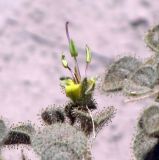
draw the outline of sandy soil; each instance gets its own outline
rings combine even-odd
[[[82,69],[84,69],[84,50],[85,44],[89,45],[93,52],[93,62],[89,69],[89,75],[95,76],[104,73],[106,66],[114,59],[119,56],[128,55],[135,55],[142,59],[153,54],[145,45],[143,39],[144,35],[148,28],[158,23],[159,11],[159,4],[158,0],[148,1],[150,0],[99,0],[71,0],[67,1],[61,0],[13,0],[0,0],[0,91],[0,114],[7,120],[9,124],[20,122],[24,122],[30,120],[40,125],[38,113],[44,108],[52,104],[62,105],[67,102],[67,98],[61,92],[59,84],[59,76],[68,74],[63,68],[60,63],[60,57],[62,52],[68,53],[67,42],[64,25],[67,20],[71,22],[70,29],[71,35],[78,45],[80,51],[79,62]],[[95,141],[92,151],[95,160],[128,160],[133,157],[130,148],[136,122],[139,114],[143,109],[151,104],[151,99],[126,104],[123,103],[124,97],[116,94],[109,96],[102,94],[96,94],[97,101],[100,108],[107,106],[114,105],[117,109],[117,114],[110,125],[104,128]],[[20,159],[20,151],[15,151],[5,149],[4,154],[7,160]],[[36,159],[30,152],[30,160]]]

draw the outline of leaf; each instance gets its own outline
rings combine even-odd
[[[159,25],[157,25],[155,26],[147,32],[146,36],[145,37],[145,42],[150,49],[152,49],[152,51],[156,52],[158,55],[159,51]]]
[[[140,68],[134,73],[132,74],[130,79],[138,85],[143,86],[150,87],[148,88],[153,88],[156,82],[158,77],[157,78],[157,73],[156,69],[155,69],[151,66],[147,65],[149,66],[144,66]]]
[[[156,83],[158,77],[157,74],[156,70],[153,67],[149,66],[143,66],[140,68],[130,76],[130,78],[124,81],[124,85],[123,92],[127,94],[128,95],[140,95],[145,94],[151,91],[154,87]]]
[[[130,80],[125,80],[124,84],[123,91],[126,95],[130,95],[133,96],[147,94],[145,93],[151,92],[152,89],[148,87],[138,85],[132,81]]]
[[[104,79],[104,82],[102,87],[104,91],[110,91],[121,90],[123,87],[123,83],[125,79],[129,78],[129,77],[132,73],[133,72],[141,65],[141,62],[135,58],[134,57],[126,56],[124,57],[123,57],[111,65]]]
[[[151,106],[145,110],[144,111],[141,118],[142,124],[143,127],[146,133],[151,136],[158,137],[159,135],[159,107],[154,105]]]

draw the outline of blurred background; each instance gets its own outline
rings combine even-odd
[[[36,124],[40,124],[38,113],[40,113],[41,109],[53,104],[60,105],[66,104],[68,100],[62,92],[59,83],[59,77],[63,75],[68,75],[68,72],[62,67],[60,58],[63,51],[71,65],[72,63],[68,50],[68,42],[65,33],[65,21],[71,22],[69,28],[71,37],[74,39],[79,50],[79,63],[80,67],[84,72],[85,62],[85,56],[84,49],[86,44],[89,45],[93,53],[92,65],[89,67],[88,76],[104,75],[105,69],[113,60],[125,55],[132,55],[143,59],[152,55],[151,51],[147,48],[143,40],[145,32],[151,27],[159,22],[159,1],[155,0],[151,1],[147,0],[93,0],[95,1],[87,0],[13,0],[0,0],[0,115],[4,117],[10,124],[20,122],[24,122],[29,120]],[[95,95],[99,108],[114,105],[117,109],[117,113],[111,124],[102,131],[98,136],[93,146],[92,152],[95,160],[127,160],[133,158],[131,148],[131,144],[133,137],[135,125],[140,112],[145,107],[150,105],[150,99],[142,101],[125,104],[122,95],[115,94],[107,96],[99,93]],[[20,159],[20,151],[11,152],[6,149],[3,153],[7,160]],[[30,160],[37,159],[30,153]]]

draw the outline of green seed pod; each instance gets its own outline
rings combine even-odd
[[[65,58],[65,56],[66,55],[62,54],[61,58],[62,66],[63,64],[64,68],[68,68],[68,63]]]
[[[71,39],[69,43],[69,47],[70,51],[72,57],[77,57],[78,55],[77,49],[73,40]]]
[[[86,45],[86,63],[90,63],[91,61],[91,59],[92,57],[90,48]]]

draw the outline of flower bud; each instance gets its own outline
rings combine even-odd
[[[90,49],[86,44],[86,63],[90,63],[91,62],[91,58],[92,58]]]
[[[68,68],[68,63],[65,58],[65,55],[62,54],[61,59],[62,65],[65,67],[63,68]]]
[[[78,55],[77,49],[73,40],[71,39],[69,43],[69,47],[70,51],[72,57],[77,57]]]

